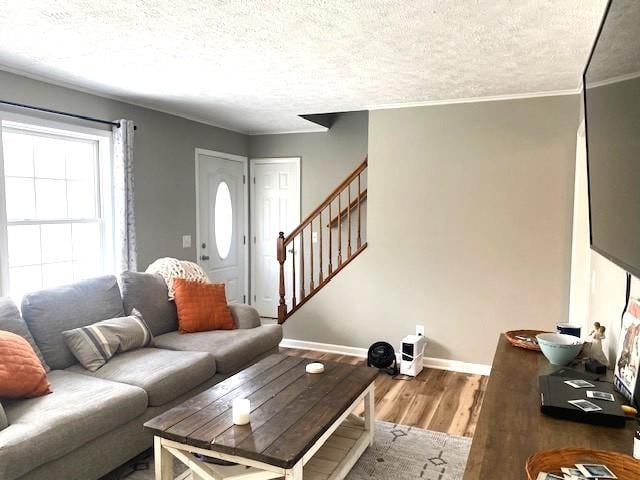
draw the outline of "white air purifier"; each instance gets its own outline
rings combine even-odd
[[[424,352],[426,345],[426,338],[421,335],[409,335],[402,340],[401,351],[400,373],[404,375],[412,376],[416,376],[423,370],[423,364]]]

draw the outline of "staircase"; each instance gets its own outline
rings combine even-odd
[[[339,186],[290,233],[285,237],[284,232],[280,232],[277,242],[277,259],[279,263],[279,293],[278,322],[282,324],[299,309],[367,247],[366,238],[366,214],[363,210],[367,194],[366,177],[368,159],[366,158]]]

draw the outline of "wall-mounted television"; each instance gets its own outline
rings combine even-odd
[[[603,21],[583,76],[585,109],[591,248],[635,276],[640,278],[640,0],[611,0],[608,4]]]

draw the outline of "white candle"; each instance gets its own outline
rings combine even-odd
[[[237,425],[247,425],[250,421],[249,414],[250,416],[250,401],[247,399],[238,398],[233,400],[232,409],[232,413],[233,423]]]

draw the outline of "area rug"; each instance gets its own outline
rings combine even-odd
[[[378,421],[376,425],[376,438],[373,446],[367,449],[346,478],[350,480],[415,480],[460,480],[463,475],[472,439],[422,429]],[[119,476],[128,480],[154,480],[152,464],[148,470],[137,471]]]

